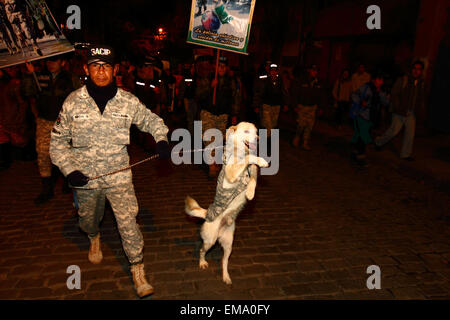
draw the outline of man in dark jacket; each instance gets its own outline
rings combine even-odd
[[[260,76],[257,84],[257,88],[255,88],[255,92],[253,104],[254,108],[262,110],[261,117],[261,123],[264,128],[267,129],[267,136],[270,140],[271,134],[271,129],[276,129],[281,106],[286,107],[288,104],[289,97],[281,78],[279,75],[279,69],[277,64],[269,64],[269,74]],[[268,142],[268,146],[270,146],[271,142]]]
[[[298,147],[300,141],[303,137],[303,147],[306,151],[311,149],[309,143],[311,132],[315,122],[316,111],[319,105],[321,105],[323,97],[322,92],[322,86],[318,78],[318,68],[316,65],[312,65],[308,68],[308,72],[307,76],[302,78],[295,82],[292,88],[292,97],[293,103],[296,107],[296,111],[298,115],[297,122],[297,129],[296,134],[292,143],[296,147]]]
[[[375,139],[375,145],[379,148],[388,142],[399,133],[403,126],[405,127],[402,149],[400,154],[400,158],[410,161],[414,159],[411,157],[415,132],[415,126],[416,122],[415,113],[423,108],[425,101],[425,84],[422,76],[424,65],[421,61],[415,61],[413,65],[411,74],[403,76],[396,80],[392,89],[391,97],[392,119],[392,124],[385,134]]]
[[[35,71],[32,64],[27,63],[27,67],[29,74],[24,79],[24,95],[31,100],[32,108],[36,109],[38,115],[36,119],[36,149],[38,156],[38,165],[39,171],[42,181],[42,188],[41,192],[35,200],[35,204],[39,205],[45,203],[53,197],[53,184],[59,174],[58,169],[52,167],[52,163],[49,154],[49,148],[52,128],[57,119],[63,103],[68,94],[80,86],[79,79],[73,76],[62,68],[63,61],[60,56],[54,56],[46,60],[46,70],[37,74],[38,86],[31,74]],[[65,188],[64,192],[70,192],[70,189]],[[68,185],[66,180],[64,186]]]
[[[212,79],[210,83],[210,95],[203,105],[200,105],[201,107],[200,117],[202,121],[202,129],[203,133],[209,129],[214,128],[220,130],[224,138],[227,126],[230,117],[233,116],[233,110],[235,110],[237,93],[235,80],[228,75],[228,65],[226,57],[220,57],[217,73],[217,79]],[[213,162],[209,167],[209,175],[211,178],[216,176],[220,169],[219,165]],[[214,104],[213,101],[213,96],[214,88],[216,88],[216,94]],[[214,151],[210,154],[214,155]]]

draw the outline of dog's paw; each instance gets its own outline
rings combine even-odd
[[[269,164],[265,159],[261,158],[259,158],[258,161],[258,166],[261,167],[268,167],[269,165]]]
[[[253,179],[251,179],[247,187],[246,192],[246,197],[248,200],[252,200],[254,198],[256,185],[256,181]]]
[[[200,261],[199,265],[200,269],[207,269],[209,265],[207,261]]]
[[[229,275],[224,275],[223,278],[223,282],[227,284],[227,285],[231,285],[232,283],[232,281]]]

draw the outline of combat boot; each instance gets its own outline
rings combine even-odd
[[[46,177],[42,178],[42,188],[41,192],[38,196],[34,201],[35,204],[38,205],[44,204],[52,198],[53,198],[53,185],[52,178],[50,177]]]
[[[153,294],[154,290],[152,286],[148,283],[145,277],[144,266],[143,262],[139,264],[133,265],[131,267],[131,271],[133,278],[134,285],[137,293],[140,298]]]
[[[88,257],[89,261],[93,264],[99,264],[102,260],[103,257],[101,249],[100,234],[97,234],[94,238],[90,238],[90,247]]]

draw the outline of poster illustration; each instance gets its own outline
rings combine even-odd
[[[22,63],[60,54],[75,50],[70,42],[65,38],[53,16],[44,0],[0,0],[0,68]]]
[[[192,0],[191,13],[187,42],[220,49],[246,54],[250,32],[252,17],[256,0]]]

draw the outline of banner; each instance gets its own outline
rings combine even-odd
[[[0,0],[0,68],[7,67],[13,65],[57,55],[75,50],[70,43],[64,36],[44,0]]]
[[[187,42],[220,49],[246,54],[248,43],[253,12],[256,0],[192,0],[190,24],[189,26]]]

